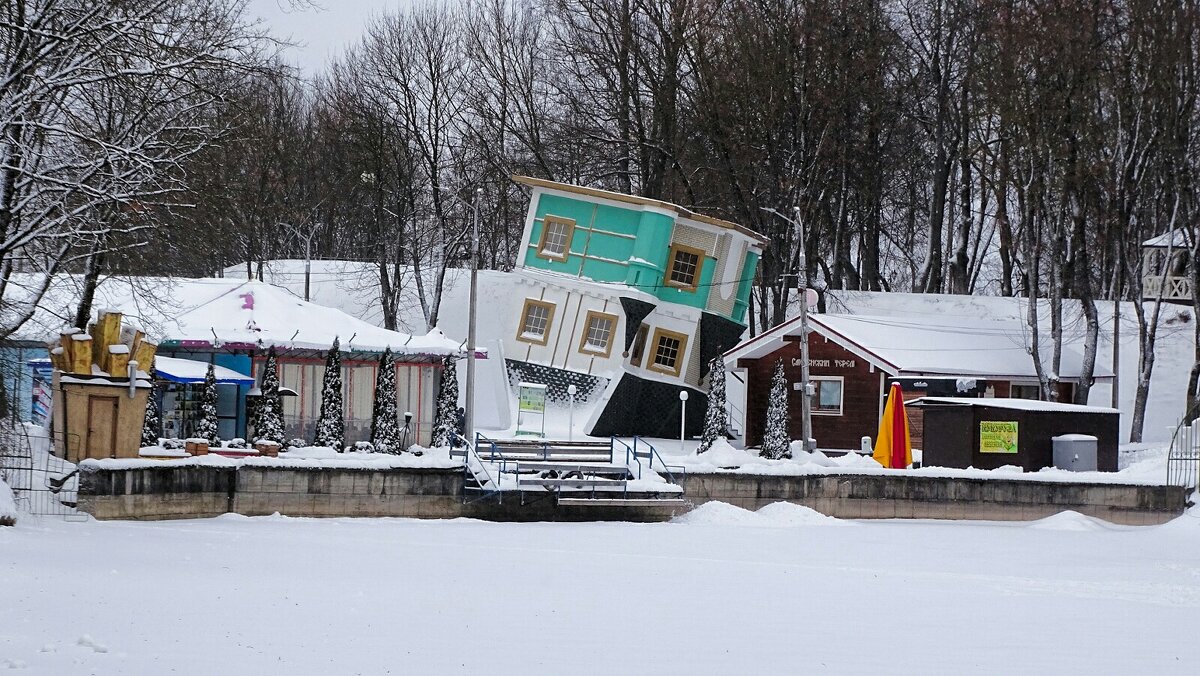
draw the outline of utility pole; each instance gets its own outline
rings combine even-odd
[[[801,383],[802,447],[808,452],[816,449],[809,444],[812,437],[809,360],[809,337],[807,312],[808,288],[804,231],[800,218],[799,207],[793,207],[793,222],[796,228],[799,245],[798,252],[798,267],[797,278],[800,298],[801,362]]]
[[[465,396],[464,434],[470,443],[474,443],[474,401],[476,353],[477,276],[479,248],[479,205],[483,188],[476,188],[473,215],[471,243],[471,259],[469,309],[469,320],[467,346],[468,351]]]

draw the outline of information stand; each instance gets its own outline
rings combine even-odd
[[[518,386],[518,412],[516,434],[536,436],[544,438],[546,393],[548,387],[543,384],[520,382]],[[533,414],[537,416],[537,427],[533,426],[530,418]]]

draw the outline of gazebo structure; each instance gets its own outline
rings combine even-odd
[[[1193,296],[1192,280],[1189,274],[1189,262],[1197,233],[1181,228],[1147,240],[1142,243],[1143,267],[1143,297],[1147,300],[1156,300],[1160,298],[1165,301],[1191,304]]]

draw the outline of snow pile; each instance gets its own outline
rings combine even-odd
[[[81,467],[110,470],[200,466],[225,467],[253,466],[262,467],[363,469],[367,470],[405,468],[454,469],[462,467],[462,461],[450,458],[448,447],[429,449],[414,445],[410,447],[409,452],[397,455],[354,451],[340,453],[329,447],[298,447],[280,452],[277,458],[252,455],[238,458],[225,457],[211,452],[207,455],[182,457],[177,459],[129,458],[86,459],[80,462]],[[143,449],[143,454],[159,450],[159,446]]]
[[[799,442],[792,445],[793,458],[776,460],[761,457],[752,451],[735,448],[723,439],[718,439],[707,453],[699,454],[695,452],[682,456],[664,456],[668,464],[681,464],[691,473],[712,473],[724,471],[734,471],[758,474],[801,474],[819,472],[823,467],[834,470],[859,468],[868,469],[883,469],[869,456],[851,453],[840,456],[829,456],[819,451],[808,453],[799,451]],[[662,447],[669,448],[665,442]]]
[[[822,514],[808,507],[786,502],[777,502],[764,506],[756,512],[719,501],[711,501],[703,504],[687,513],[673,518],[672,523],[693,525],[720,526],[780,527],[848,525],[848,522]]]
[[[709,501],[682,515],[673,518],[671,522],[692,525],[734,525],[759,526],[763,525],[763,519],[754,512],[727,503],[716,501]]]
[[[1113,529],[1118,527],[1101,520],[1081,514],[1072,510],[1067,510],[1033,522],[1026,527],[1037,530],[1066,531],[1096,531]]]
[[[823,514],[811,508],[793,503],[781,501],[762,506],[756,513],[777,525],[786,526],[802,526],[825,525],[837,526],[850,525],[850,522]]]
[[[15,502],[12,491],[4,481],[0,478],[0,526],[10,526],[15,524],[17,517],[17,511]]]

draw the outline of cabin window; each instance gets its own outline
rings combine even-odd
[[[652,343],[654,352],[650,365],[651,369],[676,376],[680,375],[683,358],[683,354],[687,344],[687,335],[659,328],[661,329],[656,329]]]
[[[543,218],[543,227],[538,249],[538,256],[554,260],[563,261],[567,259],[572,234],[575,223],[569,219],[548,215]]]
[[[1012,384],[1010,387],[1010,398],[1034,400],[1041,400],[1041,390],[1039,385],[1021,384]]]
[[[585,354],[606,357],[610,355],[613,335],[618,320],[615,315],[589,310],[586,316],[583,333],[578,351]]]
[[[810,381],[813,386],[813,393],[810,400],[810,410],[812,414],[840,416],[843,414],[844,376],[810,376]]]
[[[521,322],[517,336],[517,340],[543,345],[547,343],[554,313],[555,305],[551,303],[527,298],[524,303]]]
[[[671,248],[666,282],[668,286],[694,291],[698,285],[705,254],[703,250],[678,244],[674,244]]]

